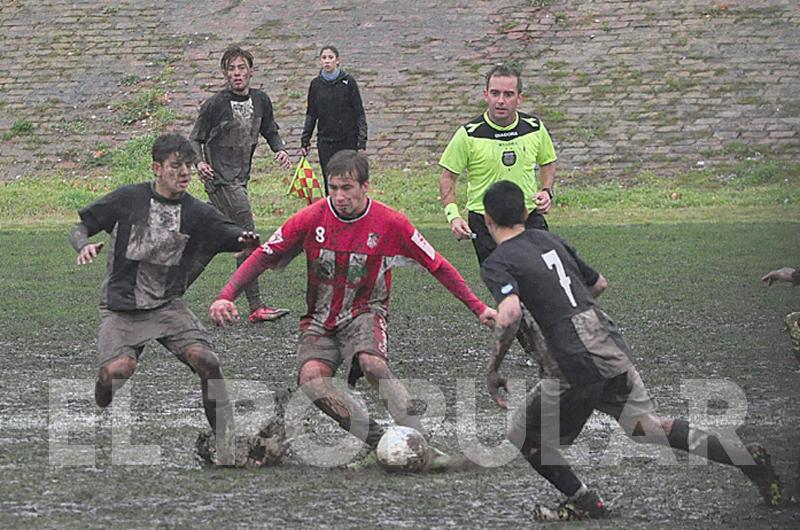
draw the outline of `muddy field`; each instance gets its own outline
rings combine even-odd
[[[196,462],[194,446],[198,433],[206,428],[196,377],[157,344],[147,349],[136,375],[113,409],[100,414],[92,400],[95,363],[98,288],[104,264],[78,270],[63,230],[1,231],[0,383],[0,527],[142,528],[161,527],[516,527],[533,525],[529,514],[535,503],[556,504],[559,496],[519,458],[499,465],[451,473],[391,475],[376,466],[352,470],[342,465],[363,453],[325,417],[299,406],[287,425],[293,435],[292,450],[279,466],[249,470],[209,469]],[[783,314],[800,307],[800,291],[781,284],[767,289],[757,279],[770,268],[800,264],[800,225],[793,223],[747,223],[565,228],[559,231],[610,279],[610,288],[599,302],[617,320],[637,355],[637,365],[663,415],[682,416],[767,446],[788,490],[794,490],[800,435],[800,368],[782,328]],[[480,373],[491,341],[488,333],[426,273],[403,269],[396,275],[390,329],[392,367],[427,404],[425,425],[433,431],[433,444],[448,451],[465,450],[485,463],[500,464],[509,455],[500,444],[506,416],[489,402]],[[800,528],[800,508],[793,501],[777,511],[764,508],[754,487],[737,470],[631,445],[606,418],[595,416],[570,454],[582,479],[612,503],[614,519],[590,525],[618,527],[679,526],[683,527]],[[236,413],[242,429],[253,428],[270,417],[274,392],[294,388],[296,327],[304,302],[304,264],[297,260],[281,275],[267,274],[262,287],[269,299],[292,310],[292,315],[276,323],[255,326],[243,323],[215,333],[217,351],[238,398]],[[207,306],[232,270],[232,258],[221,256],[186,296],[193,310],[207,321]],[[453,242],[445,230],[423,230],[485,299],[470,247]],[[520,385],[535,385],[537,374],[516,346],[503,368]],[[380,422],[389,417],[363,382],[357,391]]]

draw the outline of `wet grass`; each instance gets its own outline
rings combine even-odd
[[[4,527],[317,527],[516,527],[528,525],[532,504],[557,502],[555,491],[518,459],[500,468],[443,475],[388,475],[375,467],[358,471],[302,465],[295,455],[277,467],[254,471],[202,469],[193,460],[194,437],[205,427],[196,378],[161,347],[150,346],[130,387],[132,420],[130,443],[158,445],[160,465],[112,465],[111,417],[97,414],[89,390],[73,394],[64,406],[72,427],[69,442],[94,448],[95,465],[61,466],[49,462],[49,425],[57,416],[47,408],[55,382],[62,379],[92,380],[95,374],[97,298],[104,263],[78,269],[66,240],[67,226],[0,230],[0,289],[5,299],[0,311],[2,394],[0,405],[0,525]],[[800,263],[800,224],[796,222],[682,223],[562,226],[553,220],[553,230],[573,242],[584,257],[608,277],[611,285],[599,302],[618,321],[637,356],[638,367],[665,415],[701,414],[701,420],[719,420],[726,404],[697,403],[680,390],[688,378],[736,384],[747,398],[746,416],[738,433],[746,441],[761,440],[772,450],[779,473],[793,477],[799,436],[798,369],[782,326],[782,315],[798,307],[797,291],[784,285],[767,288],[757,280],[768,269]],[[695,465],[679,458],[672,467],[644,458],[620,457],[610,464],[597,465],[604,448],[618,440],[608,424],[593,422],[578,442],[594,461],[576,468],[585,481],[616,501],[615,528],[658,525],[796,528],[800,520],[796,505],[777,512],[760,508],[755,490],[738,472],[718,465]],[[466,401],[457,380],[474,380],[479,438],[491,446],[503,430],[504,418],[485,397],[480,373],[491,339],[471,315],[426,273],[403,268],[396,273],[390,325],[392,365],[400,377],[426,381],[444,392],[447,416],[434,431],[434,444],[455,451],[462,436],[455,410]],[[294,387],[296,322],[304,307],[304,263],[299,258],[283,274],[266,273],[262,288],[270,301],[293,310],[290,317],[265,326],[242,324],[214,332],[216,350],[231,381],[252,381],[272,390]],[[232,271],[232,258],[220,255],[185,296],[190,306],[205,322],[208,304]],[[426,229],[426,236],[463,274],[485,300],[470,246],[455,242],[444,229]],[[506,374],[536,382],[536,375],[516,347],[505,363]],[[315,430],[338,433],[328,420],[310,413],[308,423]],[[365,386],[358,387],[380,420],[387,417]]]
[[[635,171],[617,180],[603,175],[559,172],[556,188],[557,199],[552,217],[565,224],[574,224],[705,221],[800,219],[800,163],[772,156],[764,147],[734,142],[721,151],[705,153],[709,157],[727,157],[731,162],[705,165],[668,177],[645,170]],[[113,149],[99,145],[84,161],[85,175],[51,175],[0,182],[0,227],[72,221],[78,208],[121,185],[152,178],[150,150],[156,134],[142,134]],[[441,226],[445,223],[437,187],[441,169],[432,161],[403,168],[372,165],[370,195],[406,213],[416,224]],[[255,215],[267,224],[277,224],[306,204],[301,198],[286,195],[294,171],[279,172],[269,154],[260,155],[255,160],[249,188]],[[602,136],[602,127],[595,124],[580,132],[588,137]],[[466,181],[463,177],[457,187],[459,205],[465,203]],[[206,195],[196,177],[189,191],[202,199]]]

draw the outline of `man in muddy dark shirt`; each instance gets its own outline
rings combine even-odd
[[[99,345],[99,373],[95,388],[95,399],[98,406],[105,408],[111,403],[114,393],[132,376],[147,342],[157,340],[200,377],[206,417],[220,440],[229,441],[233,433],[232,410],[218,359],[213,351],[209,334],[181,298],[186,289],[188,264],[199,254],[213,255],[223,251],[238,251],[257,247],[260,239],[253,232],[244,231],[212,207],[196,199],[186,192],[191,179],[195,153],[189,140],[177,134],[160,135],[152,149],[154,181],[120,187],[79,211],[81,221],[72,229],[69,239],[78,254],[77,265],[92,263],[105,243],[91,243],[88,238],[102,231],[109,233],[107,273],[101,287]],[[231,457],[231,447],[221,444],[220,463]]]
[[[230,46],[224,51],[220,64],[228,87],[204,102],[191,134],[191,139],[199,158],[197,168],[211,203],[224,214],[246,230],[255,230],[252,209],[247,189],[253,156],[257,145],[259,135],[264,136],[275,155],[275,160],[285,169],[290,169],[291,163],[273,115],[272,103],[265,92],[249,87],[253,71],[253,57],[251,53],[237,46]],[[287,310],[268,307],[261,299],[258,281],[256,280],[244,290],[250,309],[249,321],[253,323],[277,319],[287,314]],[[200,274],[210,257],[198,259],[193,265],[190,272],[190,283]],[[247,256],[239,256],[236,265],[241,265]]]
[[[534,517],[540,521],[553,521],[603,517],[608,513],[602,499],[578,478],[561,452],[561,447],[572,445],[595,409],[611,415],[635,442],[668,446],[738,468],[757,486],[766,504],[775,507],[781,503],[781,487],[766,450],[757,443],[747,446],[694,425],[685,419],[659,417],[632,359],[632,354],[614,321],[596,305],[595,299],[607,286],[605,278],[583,261],[567,243],[546,231],[525,228],[527,214],[522,190],[512,181],[500,181],[491,186],[483,197],[486,225],[498,248],[482,263],[481,277],[498,303],[495,331],[496,341],[486,370],[488,391],[500,407],[507,408],[507,398],[500,392],[507,382],[497,371],[513,340],[522,316],[521,303],[527,308],[540,328],[546,344],[540,351],[543,378],[527,396],[525,404],[515,412],[509,437],[532,467],[567,497],[558,508],[536,507]]]

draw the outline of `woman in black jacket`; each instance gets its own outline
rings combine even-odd
[[[336,47],[329,45],[322,48],[319,55],[321,69],[320,74],[311,81],[308,92],[307,109],[301,140],[301,153],[306,157],[310,150],[310,142],[315,126],[317,127],[317,146],[319,159],[325,182],[325,191],[327,195],[327,164],[333,154],[344,149],[365,150],[367,140],[367,123],[363,104],[356,80],[340,68],[339,52]]]

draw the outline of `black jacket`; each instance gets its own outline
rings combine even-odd
[[[315,127],[317,126],[317,141],[341,142],[354,139],[358,149],[365,149],[367,141],[367,124],[363,104],[356,80],[344,71],[341,71],[339,76],[333,81],[328,81],[320,76],[315,77],[311,82],[309,87],[306,117],[301,138],[301,147],[308,147]]]

